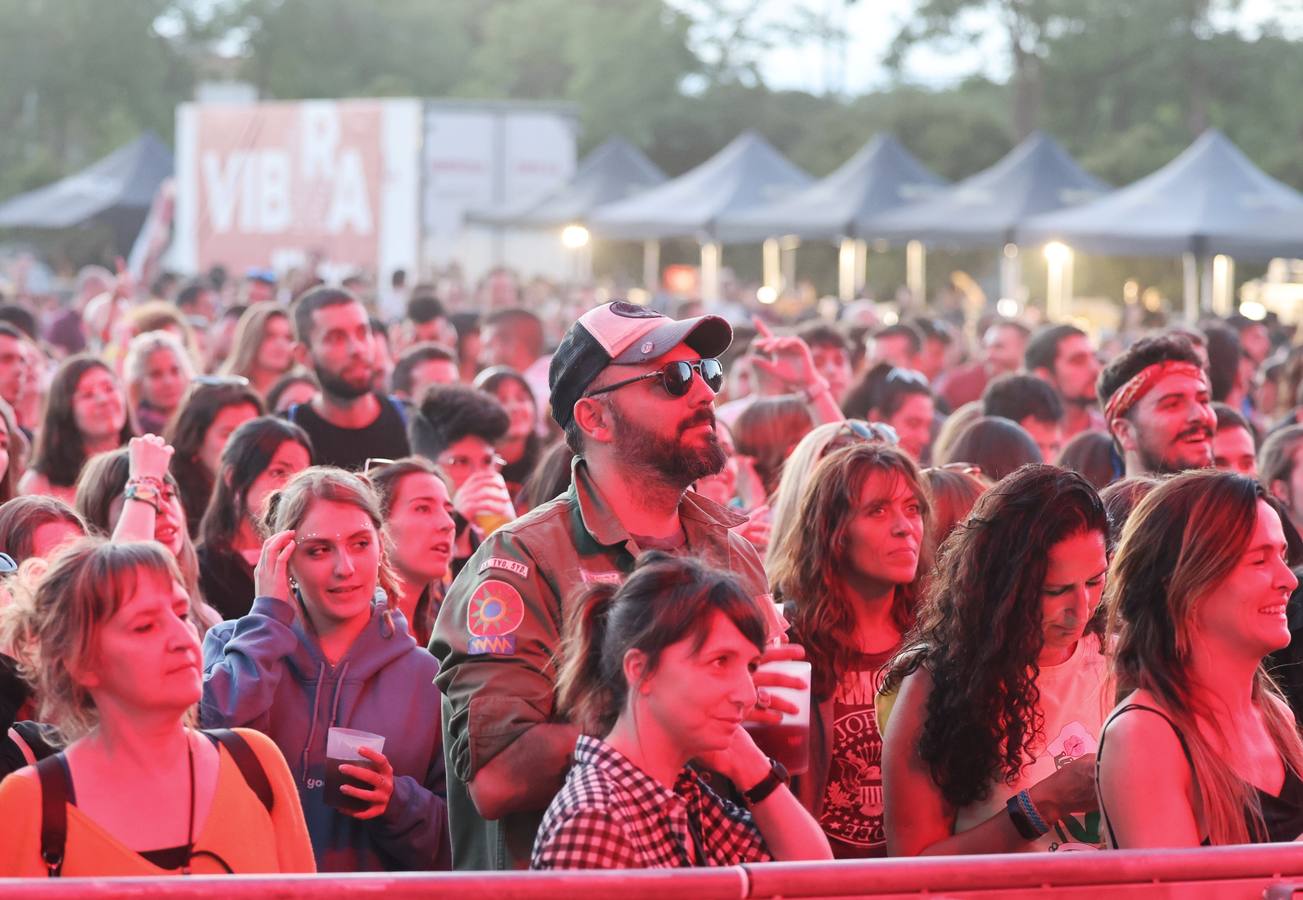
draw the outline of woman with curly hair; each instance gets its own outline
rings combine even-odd
[[[1093,766],[1097,738],[1113,696],[1099,637],[1088,629],[1104,588],[1108,521],[1098,496],[1081,476],[1048,465],[1026,466],[990,488],[949,538],[917,621],[891,665],[884,691],[900,690],[889,710],[889,693],[878,699],[884,735],[885,838],[890,855],[994,853],[1090,847],[1099,845]]]
[[[1112,665],[1121,691],[1129,693],[1106,723],[1099,747],[1099,791],[1110,843],[1121,848],[1164,847],[1294,841],[1303,831],[1303,747],[1293,714],[1262,666],[1265,656],[1291,643],[1286,607],[1298,581],[1288,565],[1289,541],[1283,519],[1258,482],[1233,473],[1206,471],[1187,472],[1157,486],[1141,501],[1127,521],[1112,568],[1107,602],[1110,634],[1118,634]]]
[[[913,621],[921,574],[929,570],[927,539],[928,497],[917,467],[905,452],[881,444],[862,442],[836,451],[819,463],[801,500],[796,526],[770,558],[770,580],[792,623],[793,641],[805,647],[812,666],[811,762],[809,771],[793,783],[798,797],[820,822],[838,859],[885,856],[882,797],[881,742],[874,701],[881,668],[890,660]]]

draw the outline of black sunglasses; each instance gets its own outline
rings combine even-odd
[[[722,364],[715,358],[706,358],[694,362],[682,361],[671,362],[657,370],[593,390],[584,396],[593,397],[625,386],[656,378],[661,379],[662,385],[668,394],[674,397],[680,397],[686,395],[691,387],[694,372],[699,373],[705,383],[713,392],[718,393],[723,386],[724,376]]]

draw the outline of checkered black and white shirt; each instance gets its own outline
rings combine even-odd
[[[682,769],[672,792],[601,740],[581,735],[575,747],[574,764],[563,787],[546,812],[534,844],[531,867],[537,869],[635,868],[709,866],[727,866],[773,859],[748,811],[720,798],[689,768]]]

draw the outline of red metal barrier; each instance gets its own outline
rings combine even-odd
[[[0,879],[0,898],[32,898],[36,900],[93,900],[112,897],[253,898],[330,900],[383,895],[384,900],[446,896],[518,900],[559,897],[568,900],[766,900],[773,898],[916,897],[923,895],[970,898],[1081,900],[1106,896],[1111,900],[1186,898],[1288,898],[1295,884],[1303,888],[1303,844],[1172,850],[895,859],[863,862],[770,864],[717,869],[550,873],[470,873],[310,876],[219,876],[143,879]]]
[[[1079,852],[941,857],[835,863],[782,863],[746,867],[750,878],[750,898],[803,897],[908,897],[923,893],[970,897],[993,896],[1108,897],[1112,900],[1125,896],[1152,897],[1262,897],[1265,889],[1277,882],[1303,882],[1303,843],[1156,851]]]
[[[280,900],[355,900],[374,896],[386,900],[426,900],[439,897],[472,900],[541,900],[548,897],[581,900],[741,900],[746,897],[746,872],[740,867],[710,869],[540,873],[518,872],[494,873],[409,873],[386,875],[362,874],[302,876],[215,876],[108,879],[75,878],[42,880],[26,879],[0,879],[0,898],[43,900],[99,900],[112,897],[161,898],[244,900],[251,898],[276,898]]]

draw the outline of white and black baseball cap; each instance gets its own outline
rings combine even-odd
[[[573,417],[573,407],[601,371],[611,364],[633,364],[655,359],[684,342],[703,358],[718,357],[732,342],[732,328],[725,319],[711,314],[677,321],[638,304],[617,300],[588,310],[569,328],[552,357],[549,372],[551,412],[553,419],[564,429]]]

